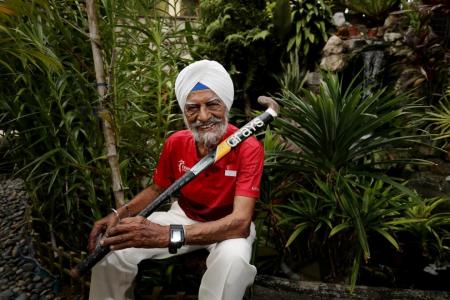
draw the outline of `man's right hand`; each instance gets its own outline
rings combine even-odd
[[[90,233],[88,241],[88,249],[89,253],[90,253],[95,250],[97,244],[97,240],[100,234],[104,236],[101,238],[107,238],[109,230],[117,224],[118,224],[120,220],[116,214],[112,213],[105,217],[95,222],[93,227]]]

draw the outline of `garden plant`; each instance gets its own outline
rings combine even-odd
[[[253,259],[259,273],[300,278],[307,267],[316,266],[317,280],[354,285],[376,283],[387,286],[427,288],[425,270],[438,273],[447,268],[450,260],[450,199],[446,169],[450,160],[450,112],[449,21],[436,16],[448,16],[448,1],[356,1],[254,0],[250,1],[218,0],[199,1],[111,0],[94,1],[97,17],[99,37],[97,43],[105,73],[105,83],[97,83],[85,2],[74,0],[0,0],[0,173],[22,178],[31,199],[29,215],[32,230],[40,240],[76,253],[84,252],[91,224],[116,206],[101,123],[106,119],[112,125],[125,202],[149,184],[164,141],[174,131],[185,126],[175,103],[174,80],[179,70],[194,60],[206,58],[220,61],[232,75],[237,99],[230,118],[238,123],[255,115],[260,107],[255,101],[258,95],[269,95],[277,99],[281,107],[280,116],[259,138],[267,151],[261,197],[254,218],[258,233]],[[347,9],[348,22],[367,22],[352,25],[362,29],[358,39],[367,38],[367,28],[376,26],[386,59],[375,86],[368,86],[362,77],[364,71],[356,62],[335,73],[318,70],[323,48],[329,37],[340,32],[332,23],[331,16]],[[440,175],[439,186],[430,195],[416,188],[417,176],[431,173]],[[97,92],[98,84],[105,85],[107,93],[101,98]],[[385,34],[400,35],[399,39],[390,43]],[[357,42],[343,37],[346,49]],[[432,288],[448,290],[448,286],[431,285]],[[64,286],[72,283],[61,277]],[[395,25],[383,27],[389,21]],[[146,274],[158,274],[155,269]]]

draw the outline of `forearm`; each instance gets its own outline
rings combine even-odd
[[[162,193],[164,189],[161,188],[154,184],[151,185],[151,186],[145,189],[138,194],[131,200],[125,205],[117,209],[120,217],[123,218],[133,216],[135,216],[153,201],[158,195]]]
[[[185,243],[195,245],[205,245],[229,239],[238,238],[246,238],[250,233],[250,228],[251,220],[237,218],[230,215],[219,220],[191,225],[184,226],[185,230]]]
[[[185,226],[185,244],[202,245],[210,244],[233,238],[245,238],[249,236],[250,232],[250,227],[256,199],[242,196],[236,196],[235,199],[233,212],[221,219],[214,221]]]

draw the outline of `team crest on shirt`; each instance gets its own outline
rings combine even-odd
[[[179,160],[178,164],[178,168],[180,173],[184,173],[190,170],[190,168],[186,166],[186,165],[184,160]]]

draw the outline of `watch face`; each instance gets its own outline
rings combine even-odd
[[[181,232],[178,230],[173,230],[172,232],[171,241],[172,243],[176,243],[181,242]]]

